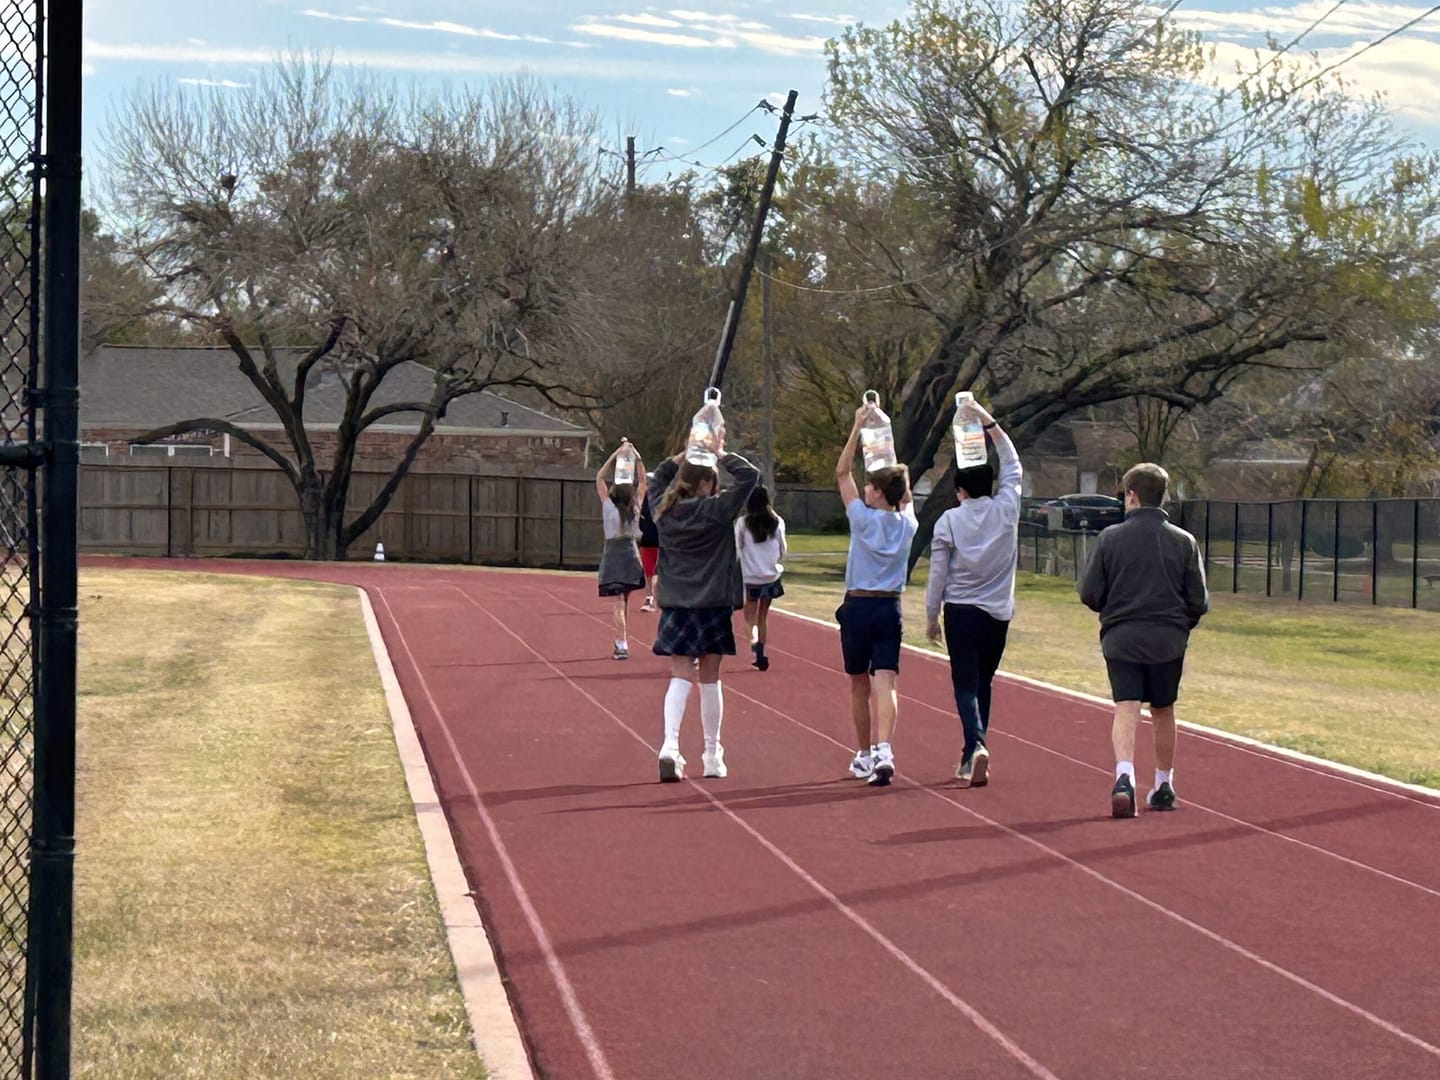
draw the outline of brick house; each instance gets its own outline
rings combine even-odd
[[[122,461],[129,464],[154,463],[265,466],[270,460],[250,446],[225,434],[209,432],[181,435],[160,445],[140,446],[132,441],[142,433],[190,418],[215,417],[254,433],[287,455],[289,444],[275,414],[239,369],[229,348],[101,346],[80,359],[80,420],[83,461]],[[496,470],[571,474],[587,465],[591,431],[486,390],[453,400],[416,458],[412,472],[476,473]],[[345,390],[334,370],[319,365],[310,377],[303,411],[306,429],[321,466],[330,459],[345,401]],[[418,412],[397,413],[368,428],[359,441],[355,468],[388,471],[396,462],[421,421]],[[433,376],[424,366],[410,362],[391,371],[376,392],[371,407],[429,399]],[[291,370],[302,349],[284,349],[280,361]]]

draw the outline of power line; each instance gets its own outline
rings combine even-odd
[[[805,285],[785,280],[757,268],[756,273],[775,283],[795,290],[809,293],[841,296],[871,294],[909,286],[932,279],[942,274],[950,272],[951,267],[940,267],[918,277],[890,283],[885,285],[850,289],[835,289]]]
[[[728,127],[715,136],[690,150],[690,154],[697,154],[720,140],[742,125],[752,114],[768,105],[766,101],[762,100],[755,105]],[[688,159],[677,155],[666,153],[666,149],[663,145],[646,152],[645,156],[656,155],[656,161],[675,160],[684,161]]]

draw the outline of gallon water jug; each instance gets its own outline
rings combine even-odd
[[[895,466],[897,462],[894,445],[893,430],[888,415],[880,408],[878,393],[873,390],[866,390],[861,401],[871,407],[861,422],[860,433],[861,446],[866,473]]]
[[[624,439],[614,461],[614,485],[633,485],[635,481],[636,456],[633,448],[629,441]]]
[[[987,451],[985,435],[981,421],[972,408],[974,397],[973,392],[957,392],[955,399],[956,407],[952,427],[955,446],[956,468],[963,469],[985,464],[987,460]]]
[[[720,407],[721,393],[719,389],[711,387],[706,390],[702,407],[693,417],[685,454],[686,460],[694,464],[711,468],[716,468],[721,446],[724,421]]]

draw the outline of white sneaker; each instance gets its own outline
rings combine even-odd
[[[987,786],[988,780],[989,752],[984,746],[978,746],[972,756],[971,764],[972,768],[971,787]]]
[[[661,782],[677,782],[684,779],[685,760],[675,744],[667,743],[662,746],[658,758],[659,775]]]
[[[877,786],[885,786],[890,784],[895,771],[893,751],[888,744],[882,744],[873,750],[874,771],[868,780],[869,784]]]
[[[708,752],[702,753],[703,776],[707,778],[726,778],[728,771],[724,759],[723,746],[717,745],[713,753]]]
[[[849,774],[856,779],[867,779],[874,773],[874,762],[869,752],[857,751],[849,766]]]

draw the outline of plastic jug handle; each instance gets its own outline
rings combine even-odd
[[[862,395],[862,404],[867,404],[879,406],[879,397],[878,392],[872,389],[864,391]]]
[[[705,392],[704,397],[704,401],[708,403],[710,402],[719,403],[721,399],[721,392],[719,388],[713,387],[709,387]]]

